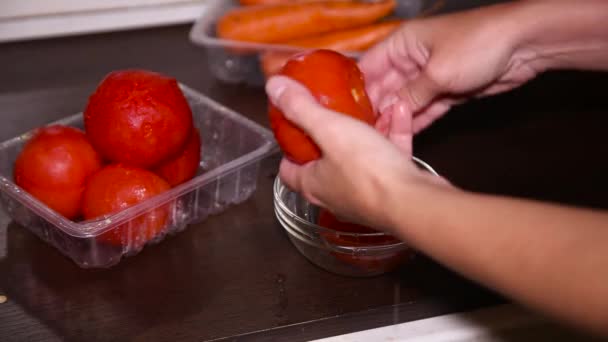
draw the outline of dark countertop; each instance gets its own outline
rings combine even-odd
[[[102,341],[130,340],[145,341],[182,340],[195,341],[225,338],[272,340],[279,338],[295,341],[323,337],[502,303],[503,299],[422,257],[392,274],[366,279],[339,277],[313,266],[292,247],[273,215],[271,185],[279,160],[277,155],[262,161],[257,192],[248,201],[147,249],[108,270],[83,270],[1,213],[0,218],[0,293],[9,298],[0,308],[0,335],[3,341],[45,340]],[[547,74],[515,92],[462,105],[416,139],[416,153],[454,183],[469,190],[528,197],[601,208],[608,208],[607,157],[608,99],[605,95],[606,74],[566,72]],[[104,74],[117,68],[140,67],[166,73],[266,126],[265,96],[261,88],[222,84],[213,80],[206,66],[205,51],[188,43],[189,26],[170,27],[0,45],[0,116],[0,141],[83,109],[87,97]]]

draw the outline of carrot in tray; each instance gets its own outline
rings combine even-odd
[[[344,52],[361,51],[369,48],[389,35],[405,22],[405,20],[389,20],[368,25],[349,29],[330,32],[314,36],[297,39],[287,42],[286,45],[301,47],[330,49]]]
[[[355,27],[372,23],[392,12],[396,5],[396,0],[382,0],[377,2],[349,1],[322,1],[240,7],[229,11],[221,17],[217,24],[217,34],[220,38],[233,40],[262,43],[271,43],[282,42],[331,31]]]
[[[335,50],[341,52],[357,52],[364,51],[387,37],[399,27],[405,20],[392,20],[354,28],[330,32],[314,36],[289,41],[281,44],[297,47]],[[280,51],[269,51],[260,54],[260,62],[263,73],[267,77],[278,72],[294,52]]]
[[[243,6],[265,5],[278,4],[292,3],[301,2],[307,2],[320,1],[318,0],[239,0],[239,4]],[[336,1],[351,1],[349,0],[333,0]]]

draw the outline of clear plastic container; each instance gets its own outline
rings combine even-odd
[[[13,182],[13,165],[24,144],[33,136],[33,130],[0,144],[0,196],[3,207],[11,218],[53,246],[83,268],[96,268],[113,266],[124,257],[138,253],[145,245],[159,242],[168,234],[173,234],[183,230],[187,225],[201,222],[210,215],[222,212],[230,206],[247,200],[256,189],[259,163],[262,158],[278,150],[271,132],[237,113],[184,86],[180,85],[191,107],[195,125],[201,130],[202,156],[197,176],[189,181],[123,211],[92,220],[77,222],[66,219],[24,191]],[[145,233],[148,229],[147,225],[156,223],[148,215],[157,215],[160,211],[167,215],[162,232],[151,241],[145,241]],[[116,229],[121,229],[122,243],[117,245],[105,242],[98,236]],[[82,112],[53,123],[83,128]]]
[[[314,264],[333,273],[346,276],[359,277],[377,276],[391,271],[410,260],[414,255],[414,251],[404,243],[383,232],[365,233],[340,231],[319,225],[319,218],[320,208],[308,202],[299,194],[288,189],[277,176],[273,186],[275,215],[287,234],[291,242],[301,254]],[[430,165],[415,157],[414,162],[423,170],[437,176],[435,171]]]
[[[195,44],[205,47],[210,70],[217,79],[229,83],[243,83],[256,86],[263,84],[265,79],[259,64],[259,53],[271,51],[301,51],[303,48],[277,44],[264,44],[227,40],[216,37],[216,24],[219,18],[227,11],[239,6],[238,0],[209,0],[206,4],[204,13],[195,23],[190,32],[190,40]],[[434,13],[443,6],[445,0],[397,0],[397,6],[393,14],[385,19],[393,19],[397,18],[408,19]],[[354,58],[359,57],[356,52],[340,51]],[[235,54],[235,50],[240,51]]]

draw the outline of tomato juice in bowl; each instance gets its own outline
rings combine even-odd
[[[299,194],[286,187],[277,175],[273,187],[275,215],[292,243],[300,253],[315,265],[333,273],[346,276],[360,277],[377,276],[391,271],[410,260],[414,255],[413,249],[389,234],[350,223],[342,222],[327,211],[308,202]],[[420,159],[413,157],[414,162],[419,168],[436,176],[439,176],[432,167]]]

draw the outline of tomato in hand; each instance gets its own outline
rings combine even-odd
[[[175,79],[145,70],[126,70],[112,72],[104,78],[95,91],[90,97],[84,112],[85,130],[93,146],[108,160],[145,168],[152,167],[180,152],[190,135],[192,128],[192,112]]]
[[[69,219],[75,219],[80,215],[81,199],[88,178],[102,167],[101,158],[88,141],[84,132],[76,128],[58,125],[38,129],[32,138],[25,145],[14,164],[14,179],[16,184],[52,209]]]
[[[321,235],[329,244],[347,247],[370,247],[396,244],[401,241],[396,238],[387,234],[373,235],[355,235],[352,233],[363,234],[372,234],[380,232],[371,228],[353,223],[340,220],[334,215],[326,209],[320,209],[318,217],[318,225],[333,231],[322,231]],[[356,255],[340,252],[332,251],[331,254],[339,260],[346,264],[354,266],[367,272],[384,272],[392,270],[404,261],[411,257],[412,253],[409,249],[398,250],[400,251],[388,252],[382,252],[375,255]]]
[[[166,180],[172,187],[185,182],[193,178],[196,174],[200,163],[201,151],[201,141],[198,129],[194,128],[185,146],[181,152],[172,158],[164,162],[153,171]]]
[[[118,164],[113,164],[105,167],[92,176],[84,192],[83,199],[83,214],[85,219],[93,219],[104,215],[118,212],[162,193],[170,189],[170,185],[159,176],[145,169]],[[117,246],[132,244],[137,247],[141,246],[162,232],[169,220],[171,205],[164,205],[141,215],[128,222],[109,231],[99,236],[98,240]]]
[[[320,104],[327,108],[352,117],[372,125],[376,122],[376,116],[366,92],[363,75],[354,60],[334,51],[320,49],[296,54],[289,59],[278,74],[289,77],[301,83],[307,88]],[[270,102],[269,107],[269,115],[270,123],[276,139],[287,158],[297,163],[302,164],[319,158],[321,154],[318,147],[307,134],[287,120],[282,112]],[[323,121],[317,124],[322,125]]]

